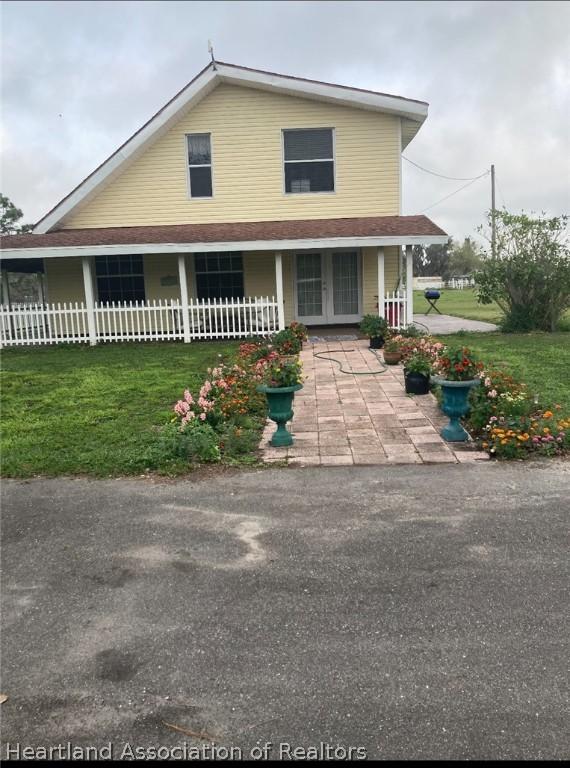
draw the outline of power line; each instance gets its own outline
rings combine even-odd
[[[472,185],[476,181],[485,176],[489,175],[490,171],[486,171],[485,173],[471,180],[466,184],[462,186],[458,189],[441,199],[419,212],[421,214],[422,214],[441,203],[457,194],[468,187]]]
[[[474,181],[488,174],[488,170],[478,176],[474,177],[452,177],[435,172],[424,168],[408,158],[402,155],[403,159],[412,165],[421,170],[427,173],[444,179],[462,181]]]

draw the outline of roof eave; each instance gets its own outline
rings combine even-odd
[[[449,239],[448,235],[443,235],[365,236],[351,236],[343,237],[238,241],[199,242],[187,243],[168,243],[120,244],[44,247],[32,248],[5,248],[0,253],[0,258],[52,258],[109,255],[149,254],[156,255],[164,254],[245,251],[259,251],[302,250],[319,248],[399,246],[412,245],[429,245],[446,244]]]

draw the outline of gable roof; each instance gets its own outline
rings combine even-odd
[[[228,83],[369,110],[393,114],[402,118],[402,149],[411,141],[427,117],[428,103],[384,93],[274,73],[222,62],[211,62],[124,143],[42,218],[35,226],[34,233],[44,234],[54,229],[76,209],[90,200],[177,122],[183,114],[204,98],[220,83]]]
[[[270,250],[322,247],[443,243],[448,241],[447,234],[424,215],[408,216],[358,217],[351,218],[202,224],[67,229],[41,235],[27,234],[0,237],[1,255],[5,258],[14,257],[35,258],[39,257],[142,253],[176,253],[210,251]]]

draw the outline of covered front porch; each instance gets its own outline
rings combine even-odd
[[[273,238],[238,240],[239,230],[233,229],[234,238],[210,243],[197,226],[192,228],[195,242],[156,242],[156,238],[123,229],[111,231],[93,230],[66,230],[50,234],[4,237],[2,244],[2,304],[0,310],[0,333],[2,345],[14,345],[124,341],[225,339],[270,335],[294,321],[317,326],[357,323],[365,313],[380,313],[395,328],[402,328],[413,322],[413,245],[445,239],[441,234],[409,235],[361,234],[363,219],[310,222],[332,230],[332,236]],[[42,274],[43,300],[32,302],[15,301],[10,292],[10,274],[22,264],[37,264],[37,271]],[[180,227],[165,227],[174,238],[189,239]],[[347,223],[356,234],[338,233],[340,221],[346,231]],[[149,243],[131,242],[127,239],[153,239]],[[260,226],[250,223],[247,234]],[[308,222],[287,222],[290,236],[292,224]],[[404,217],[393,217],[400,226]]]

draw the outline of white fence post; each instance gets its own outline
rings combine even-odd
[[[178,254],[178,264],[181,300],[182,305],[183,343],[191,343],[191,337],[189,303],[186,266],[186,254]]]
[[[97,337],[95,317],[94,298],[93,260],[91,256],[82,256],[82,262],[86,308],[87,312],[87,322],[89,339],[89,343],[93,346],[97,344]]]

